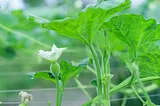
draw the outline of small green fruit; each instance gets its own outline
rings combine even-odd
[[[56,76],[58,76],[60,73],[60,65],[56,62],[57,63],[52,63],[50,66],[50,72],[51,72]]]

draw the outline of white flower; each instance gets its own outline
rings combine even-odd
[[[52,62],[56,62],[61,55],[64,51],[64,50],[68,48],[57,48],[56,45],[53,45],[51,51],[47,51],[39,50],[39,53],[38,54],[43,58],[48,60]]]
[[[26,93],[28,92],[21,91],[19,94],[20,98],[21,96],[22,104],[24,101],[25,104],[29,104],[29,102],[31,102],[33,97],[32,94]],[[20,104],[20,106],[21,106],[21,105]]]

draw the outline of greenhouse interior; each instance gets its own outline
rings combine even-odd
[[[160,0],[0,0],[0,106],[160,106]]]

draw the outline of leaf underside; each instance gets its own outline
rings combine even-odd
[[[29,78],[33,79],[37,78],[41,78],[46,80],[53,81],[55,83],[56,82],[55,77],[51,72],[47,71],[41,71],[39,72],[33,72],[26,74],[30,77]]]

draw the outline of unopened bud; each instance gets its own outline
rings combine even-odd
[[[24,99],[24,103],[27,104],[29,104],[30,101],[29,98],[25,98],[27,99]]]
[[[32,99],[32,95],[26,92],[22,91],[19,93],[20,98],[21,96],[22,103],[27,104],[25,105],[29,104],[30,101],[31,103]],[[20,104],[20,106],[21,106],[21,105]]]

